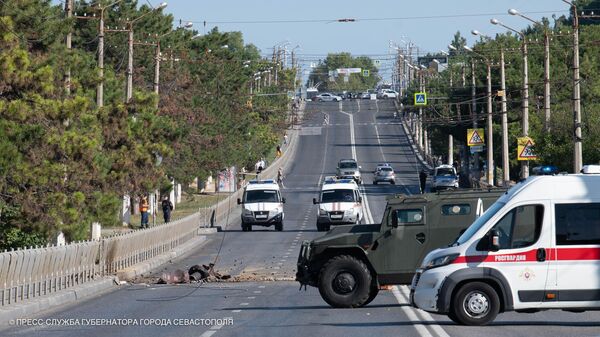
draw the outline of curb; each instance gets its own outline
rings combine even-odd
[[[14,320],[21,318],[29,318],[33,315],[38,313],[61,305],[68,304],[106,292],[115,288],[118,283],[118,278],[114,276],[102,278],[96,281],[91,281],[76,287],[38,298],[22,303],[16,304],[9,307],[0,309],[0,328],[5,328],[9,326],[14,326]]]
[[[207,239],[207,235],[201,235],[191,239],[168,252],[155,257],[148,261],[139,263],[133,266],[117,272],[117,278],[120,280],[130,281],[172,260],[176,258],[184,255],[198,246],[203,244]],[[217,233],[217,228],[211,228],[211,232]]]

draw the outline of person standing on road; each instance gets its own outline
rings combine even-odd
[[[276,157],[278,158],[282,156],[282,153],[281,146],[277,145],[276,150]]]
[[[142,196],[139,206],[139,210],[141,215],[141,228],[148,228],[149,217],[148,212],[149,208],[149,204],[146,196]]]
[[[421,194],[425,193],[427,177],[427,174],[425,170],[423,169],[422,169],[419,174],[420,186]]]
[[[279,168],[277,174],[277,183],[283,187],[283,181],[284,177],[282,168]]]
[[[287,145],[288,143],[288,137],[287,133],[284,133],[284,138],[283,136],[284,140],[284,145]]]
[[[169,196],[165,195],[163,199],[161,204],[163,213],[164,222],[166,223],[170,222],[171,216],[171,212],[173,209],[173,205],[171,201],[169,200]]]

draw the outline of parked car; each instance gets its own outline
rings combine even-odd
[[[360,98],[363,99],[370,99],[370,93],[367,92],[363,92],[360,94]]]
[[[325,93],[318,95],[312,100],[321,102],[334,101],[338,101],[336,102],[342,101],[342,97],[329,93]]]

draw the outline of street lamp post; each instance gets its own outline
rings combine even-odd
[[[510,27],[504,24],[496,19],[491,19],[490,22],[495,25],[499,25],[507,29],[516,33],[521,37],[522,41],[523,67],[523,86],[522,109],[522,134],[525,138],[528,136],[529,126],[529,101],[528,78],[528,60],[527,43],[525,34]],[[526,159],[521,162],[521,178],[526,179],[529,175],[529,163]]]
[[[574,128],[574,157],[573,168],[575,173],[580,172],[582,165],[582,138],[581,125],[580,86],[579,63],[579,45],[578,22],[578,15],[575,3],[565,0],[561,0],[570,5],[573,15],[573,96]]]
[[[491,76],[491,62],[489,58],[475,51],[471,48],[464,46],[464,49],[480,57],[485,60],[487,71],[486,77],[487,81],[487,130],[486,134],[487,140],[487,171],[486,175],[488,185],[493,185],[494,183],[493,179],[494,175],[493,144],[493,131],[492,108],[492,99]],[[478,35],[474,33],[478,31],[472,31],[473,35]]]
[[[164,37],[176,31],[177,30],[172,30],[161,35],[156,35],[155,54],[155,62],[154,85],[154,90],[155,94],[159,94],[160,67],[161,57],[160,40]],[[190,22],[188,22],[182,26],[177,28],[191,28],[194,24]]]
[[[544,30],[544,131],[548,131],[550,128],[550,119],[551,115],[550,100],[550,62],[549,49],[550,41],[548,28],[542,23],[534,20],[526,16],[514,9],[510,9],[508,12],[509,14],[519,16],[533,23],[541,26]]]

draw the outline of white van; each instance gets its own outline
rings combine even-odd
[[[588,310],[600,310],[600,174],[574,174],[551,176],[533,176],[514,186],[485,212],[450,247],[433,250],[424,259],[413,279],[411,287],[411,303],[426,311],[448,315],[456,323],[468,325],[484,325],[494,320],[498,313],[506,311],[529,312],[550,309],[560,309],[577,312]]]
[[[237,204],[242,205],[241,226],[243,231],[251,231],[253,225],[266,226],[275,226],[275,230],[282,231],[284,218],[283,204],[285,203],[285,198],[281,197],[279,185],[273,180],[253,180],[248,183],[244,190],[243,199],[237,199]]]
[[[331,225],[358,224],[363,220],[363,213],[362,198],[357,184],[354,179],[337,179],[334,177],[326,177],[323,184],[319,199],[313,198],[313,204],[319,204],[317,215],[317,231],[328,231]]]

